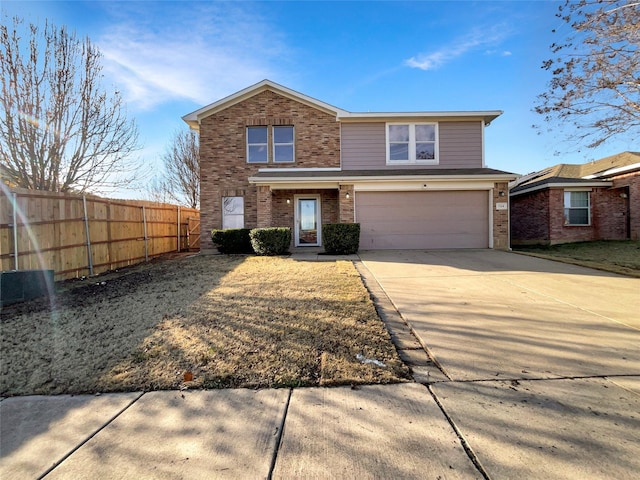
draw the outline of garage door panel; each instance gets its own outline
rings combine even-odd
[[[411,249],[434,248],[488,248],[488,191],[447,191],[445,192],[358,192],[356,196],[356,219],[361,225],[360,249],[383,249],[404,248]]]

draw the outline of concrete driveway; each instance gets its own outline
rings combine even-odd
[[[379,283],[404,319],[449,380],[432,384],[429,388],[489,478],[637,478],[640,466],[640,280],[507,252],[487,250],[457,250],[453,251],[380,251],[362,252],[359,257]]]

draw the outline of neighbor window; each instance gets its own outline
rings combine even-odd
[[[589,191],[564,191],[564,211],[565,225],[590,225],[590,210]]]
[[[387,124],[387,164],[411,164],[415,163],[434,164],[438,163],[437,123],[420,123],[418,124]]]
[[[273,162],[294,162],[294,126],[273,126]]]
[[[244,197],[236,196],[234,197],[222,197],[222,229],[244,228]]]
[[[246,138],[247,136],[247,163],[267,163],[268,159],[268,132],[266,126],[259,126],[255,127],[247,127]]]

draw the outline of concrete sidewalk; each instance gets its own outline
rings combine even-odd
[[[16,397],[0,401],[0,478],[107,478],[196,478],[436,478],[473,479],[482,477],[464,450],[458,438],[426,387],[415,383],[393,385],[333,388],[251,390],[177,391],[86,396]]]

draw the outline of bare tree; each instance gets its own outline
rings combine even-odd
[[[13,22],[5,21],[0,26],[0,67],[1,79],[0,118],[0,160],[18,181],[18,186],[31,189],[55,191],[104,191],[116,185],[120,186],[133,179],[134,171],[131,155],[138,147],[138,132],[134,121],[128,120],[122,98],[118,91],[108,92],[101,85],[102,75],[101,54],[88,38],[80,40],[64,27],[58,28],[46,22],[43,30],[31,23],[27,28],[22,19],[14,18]]]
[[[162,158],[164,163],[165,171],[164,177],[160,181],[158,188],[162,190],[172,199],[180,203],[184,203],[192,208],[198,208],[200,197],[200,174],[199,151],[199,142],[197,133],[191,129],[177,131],[173,136],[170,144]]]
[[[640,1],[599,0],[567,0],[556,15],[570,31],[561,43],[553,43],[550,48],[554,57],[544,62],[542,67],[553,75],[547,92],[539,95],[535,111],[544,116],[545,120],[555,127],[560,126],[567,130],[569,140],[590,148],[599,146],[613,137],[628,136],[634,140],[640,137]]]

